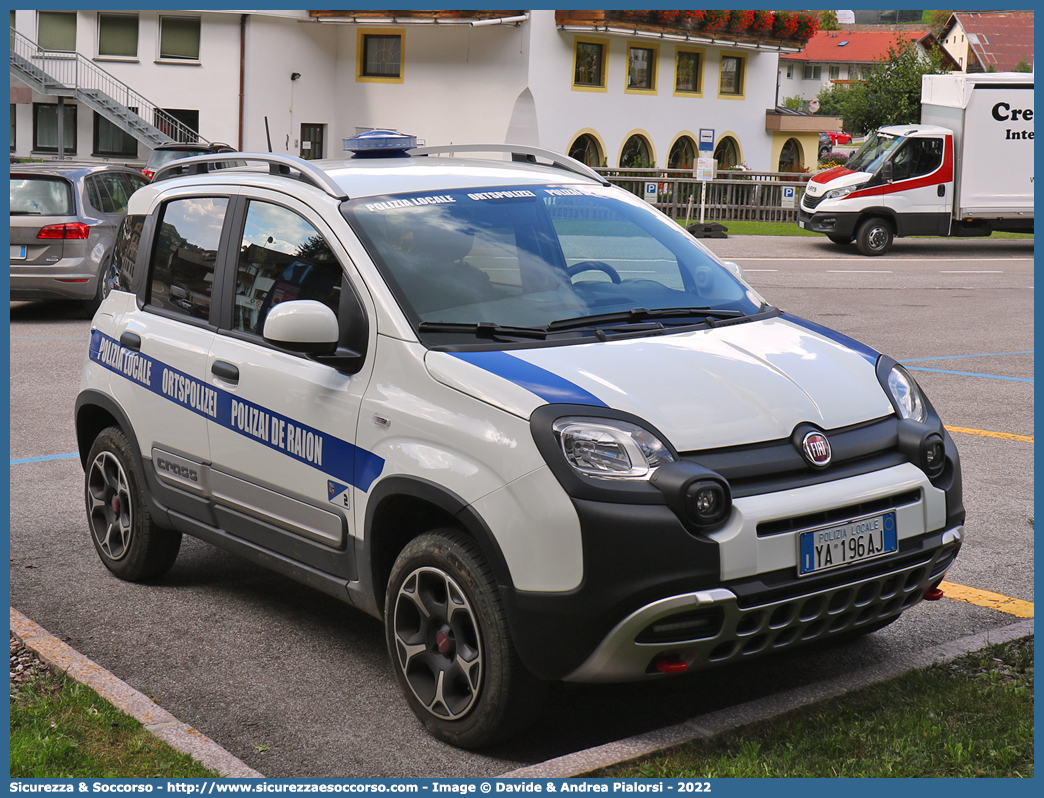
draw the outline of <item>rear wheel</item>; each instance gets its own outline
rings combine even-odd
[[[88,519],[94,545],[104,565],[116,576],[127,581],[137,581],[159,576],[168,571],[175,561],[181,544],[181,533],[160,528],[151,519],[143,489],[144,483],[137,469],[131,446],[123,432],[114,426],[102,431],[95,440],[88,457],[85,479],[85,494]]]
[[[443,529],[426,533],[407,544],[393,566],[385,602],[386,640],[399,685],[414,713],[434,736],[458,747],[473,748],[492,745],[522,731],[538,716],[547,687],[524,668],[514,649],[495,579],[475,542],[457,530]]]
[[[888,222],[883,219],[874,217],[867,220],[860,225],[856,234],[856,243],[859,250],[863,255],[872,256],[882,255],[887,252],[893,242],[893,232]]]

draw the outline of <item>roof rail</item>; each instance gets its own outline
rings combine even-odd
[[[536,163],[536,156],[552,161],[552,166],[595,180],[605,186],[613,185],[608,180],[581,162],[568,156],[545,149],[523,145],[499,144],[465,144],[461,145],[443,145],[419,147],[408,151],[412,154],[420,155],[465,152],[487,152],[510,153],[513,161]]]
[[[266,163],[269,167],[269,174],[289,177],[316,187],[336,199],[349,199],[344,189],[324,171],[305,160],[294,156],[269,153],[224,152],[191,157],[172,161],[158,169],[153,179],[153,183],[180,176],[207,174],[215,170],[242,166],[242,162]]]

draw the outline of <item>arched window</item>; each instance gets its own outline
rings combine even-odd
[[[668,168],[677,169],[692,169],[695,163],[696,157],[696,150],[693,140],[687,136],[681,136],[673,145],[668,157]]]
[[[573,143],[569,149],[568,155],[588,166],[599,167],[604,165],[604,159],[601,150],[597,141],[594,137],[588,134],[582,134]]]
[[[778,171],[782,172],[795,171],[800,171],[804,169],[802,149],[800,142],[794,138],[790,138],[785,143],[782,148],[779,159],[778,167]]]
[[[620,158],[620,168],[648,168],[656,165],[652,162],[651,149],[648,142],[643,136],[635,134],[628,138],[623,148]]]
[[[731,137],[724,137],[717,145],[714,151],[714,157],[717,161],[718,167],[731,167],[739,165],[740,161],[739,156],[739,149],[735,140]]]

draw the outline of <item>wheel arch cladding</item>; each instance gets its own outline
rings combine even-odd
[[[369,570],[377,606],[382,608],[389,577],[396,558],[411,540],[435,528],[444,527],[456,528],[475,541],[492,569],[498,585],[502,588],[512,588],[512,582],[506,560],[491,531],[478,513],[461,498],[435,483],[416,477],[398,476],[384,478],[372,487],[367,504],[365,524],[366,555],[369,559]]]

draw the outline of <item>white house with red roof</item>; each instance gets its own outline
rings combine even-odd
[[[889,48],[894,46],[898,40],[911,41],[923,52],[938,48],[953,68],[957,68],[956,62],[945,52],[931,32],[924,30],[834,30],[817,32],[800,53],[781,54],[779,60],[779,100],[795,96],[807,100],[815,99],[822,89],[833,84],[862,80],[866,71],[873,63],[887,59]]]

